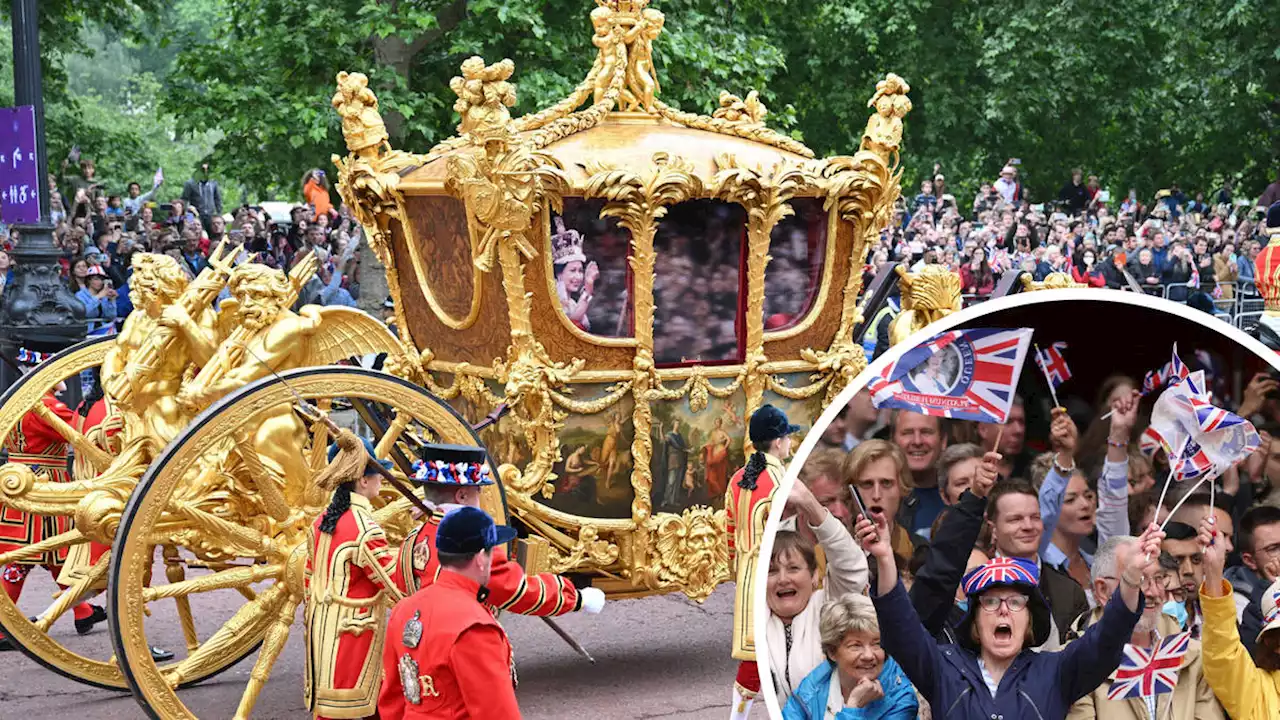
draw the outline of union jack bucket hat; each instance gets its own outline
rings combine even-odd
[[[981,611],[979,599],[987,591],[998,588],[1011,588],[1023,591],[1028,597],[1028,608],[1033,638],[1030,647],[1038,647],[1047,640],[1051,631],[1051,620],[1049,607],[1039,588],[1040,570],[1036,563],[1021,558],[997,557],[969,572],[963,577],[961,585],[968,599],[968,607],[964,617],[957,628],[957,639],[964,646],[976,651],[977,647],[971,636],[971,628],[977,613]]]

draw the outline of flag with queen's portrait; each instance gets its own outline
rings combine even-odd
[[[999,424],[1006,422],[1030,343],[1032,329],[981,329],[953,330],[939,334],[907,352],[896,362],[890,364],[867,385],[876,408],[895,408],[926,415]]]

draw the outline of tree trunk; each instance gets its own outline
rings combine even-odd
[[[382,38],[373,38],[374,60],[380,68],[389,68],[404,79],[405,85],[409,86],[411,78],[412,62],[415,52],[411,44],[400,37],[395,35]],[[393,146],[398,147],[402,145],[405,134],[405,118],[400,112],[383,107],[381,112]],[[383,90],[393,88],[395,84],[387,76],[379,84]]]
[[[422,50],[454,29],[466,18],[468,0],[454,0],[436,13],[437,27],[408,40],[398,35],[371,38],[375,60],[378,66],[388,68],[404,79],[406,87],[411,87],[411,76],[413,61]],[[383,108],[382,114],[393,146],[402,146],[406,133],[406,118],[396,110]],[[396,86],[389,77],[384,77],[378,86],[385,91]]]

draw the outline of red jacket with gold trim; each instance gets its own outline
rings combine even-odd
[[[9,452],[8,462],[27,466],[37,473],[44,473],[52,482],[68,482],[72,479],[67,467],[68,450],[66,441],[57,431],[34,412],[28,412],[5,440],[4,445]],[[0,504],[0,554],[41,541],[70,530],[73,524],[71,517],[31,515]],[[20,560],[17,564],[38,565],[58,565],[66,559],[67,549],[63,549]],[[43,397],[44,405],[61,419],[71,424],[74,418],[74,412],[50,393]]]
[[[518,563],[507,555],[506,546],[493,548],[491,579],[488,584],[489,594],[485,603],[496,611],[507,611],[517,614],[550,617],[559,616],[581,609],[582,598],[575,586],[563,577],[550,573],[528,575]],[[417,530],[409,535],[401,547],[395,577],[398,587],[407,594],[411,594],[435,581],[440,574],[440,567],[435,551],[435,540],[440,520],[440,515],[433,515]]]
[[[381,720],[424,718],[459,720],[517,720],[521,717],[515,695],[514,663],[511,646],[504,631],[483,602],[479,601],[480,585],[459,573],[444,570],[432,584],[398,604],[392,614],[383,659],[383,682],[377,709]],[[415,632],[405,634],[407,624],[416,622]]]
[[[339,519],[332,534],[321,532],[318,518],[308,539],[308,557],[305,572],[307,645],[304,695],[309,709],[317,716],[328,718],[365,718],[375,713],[380,682],[380,666],[387,609],[402,597],[391,578],[396,564],[396,555],[376,521],[369,500],[352,492],[350,507]]]

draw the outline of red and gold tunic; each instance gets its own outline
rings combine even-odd
[[[479,584],[456,572],[444,571],[432,584],[398,604],[392,614],[383,660],[383,683],[378,705],[379,717],[384,720],[425,718],[459,720],[517,720],[521,717],[515,695],[512,649],[507,636],[486,605],[478,601]],[[406,626],[413,623],[413,631],[406,633]]]
[[[5,447],[9,450],[8,462],[26,465],[38,474],[43,473],[50,482],[68,482],[72,479],[68,470],[67,443],[59,433],[34,412],[29,412],[5,440]],[[41,541],[70,530],[73,524],[71,517],[32,515],[0,504],[0,554]],[[56,566],[66,560],[67,548],[18,560],[16,564]],[[72,423],[74,413],[50,393],[43,398],[45,406],[64,421]]]
[[[754,626],[754,588],[759,550],[775,492],[786,472],[781,460],[765,453],[766,467],[758,476],[756,488],[750,491],[738,486],[746,468],[739,469],[730,481],[725,503],[730,557],[736,561],[736,593],[734,613],[733,656],[737,660],[755,661]]]
[[[352,493],[350,507],[339,519],[332,534],[320,532],[318,519],[309,538],[306,572],[307,600],[306,608],[307,646],[304,694],[309,708],[318,718],[363,718],[375,714],[381,675],[380,659],[383,647],[386,610],[401,597],[391,577],[397,556],[374,518],[371,503],[362,496]]]
[[[563,577],[549,573],[528,576],[522,567],[507,555],[506,546],[493,547],[491,578],[487,586],[490,592],[485,603],[495,611],[508,611],[516,614],[549,617],[559,616],[581,609],[582,598],[575,586]],[[434,551],[440,516],[433,515],[418,529],[409,535],[401,547],[395,577],[397,585],[407,596],[433,583],[440,574],[439,561]]]

